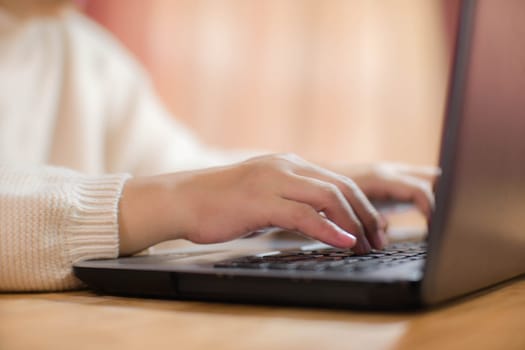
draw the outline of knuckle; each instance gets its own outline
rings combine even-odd
[[[322,197],[325,201],[330,202],[341,202],[342,198],[342,196],[341,192],[338,187],[334,184],[330,183],[326,183],[321,186],[322,196]]]
[[[303,164],[304,161],[298,156],[292,153],[277,153],[264,156],[259,159],[261,164],[263,164],[267,167],[275,172],[283,173],[292,171],[299,165]]]
[[[341,176],[339,179],[341,186],[344,190],[347,193],[355,196],[357,194],[355,193],[360,193],[361,191],[358,185],[352,180],[348,178]]]
[[[272,159],[279,162],[293,163],[301,160],[301,158],[297,155],[293,153],[279,153],[271,155]]]

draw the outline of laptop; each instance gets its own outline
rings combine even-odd
[[[525,143],[525,1],[509,0],[503,2],[466,0],[461,5],[454,63],[451,76],[439,163],[443,173],[436,186],[436,207],[430,222],[427,238],[424,242],[395,244],[363,256],[356,256],[351,251],[322,246],[302,246],[286,249],[264,246],[246,240],[245,249],[231,249],[226,245],[115,259],[79,262],[73,266],[76,276],[94,290],[106,294],[197,300],[376,309],[409,309],[427,306],[487,288],[525,275]]]

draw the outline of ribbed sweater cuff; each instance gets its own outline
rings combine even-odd
[[[63,231],[67,237],[70,255],[72,263],[83,260],[105,258],[114,258],[118,256],[119,248],[118,221],[118,206],[124,184],[131,176],[126,174],[119,174],[115,175],[108,175],[100,177],[83,179],[75,187],[73,194],[75,203],[72,207]]]

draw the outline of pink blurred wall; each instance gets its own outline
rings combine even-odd
[[[261,1],[226,0],[90,0],[85,5],[86,12],[113,32],[143,63],[151,73],[158,91],[173,114],[194,128],[200,136],[208,142],[226,147],[242,147],[297,152],[311,159],[364,161],[387,160],[429,164],[436,161],[449,67],[450,47],[453,40],[456,0],[399,0],[386,2],[378,0],[332,1],[275,0]]]

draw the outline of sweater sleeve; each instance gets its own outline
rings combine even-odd
[[[64,168],[42,167],[32,169],[0,166],[0,291],[54,291],[79,288],[82,284],[72,274],[72,264],[81,260],[100,258],[113,258],[118,256],[118,203],[124,183],[129,176],[125,174],[119,174],[89,177]]]

